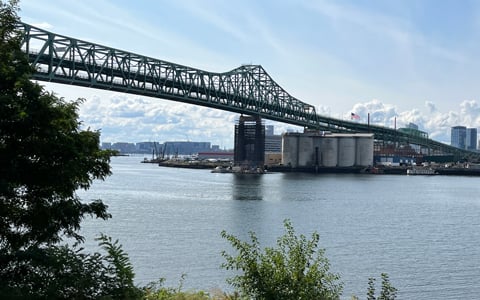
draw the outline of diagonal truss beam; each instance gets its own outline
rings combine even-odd
[[[243,65],[230,71],[222,73],[209,72],[84,41],[60,35],[23,23],[18,23],[18,31],[22,36],[22,49],[28,56],[36,71],[33,75],[33,79],[134,94],[170,100],[220,109],[236,113],[258,116],[263,118],[313,129],[337,132],[374,132],[375,139],[393,142],[416,144],[443,153],[451,153],[458,156],[475,155],[473,152],[460,149],[423,137],[402,132],[386,127],[362,124],[317,115],[314,107],[292,96],[276,83],[260,65]]]
[[[214,73],[135,54],[59,35],[22,23],[19,28],[24,34],[22,49],[28,54],[30,60],[36,69],[34,79],[137,94],[216,108],[238,113],[248,114],[300,126],[316,128],[318,121],[314,107],[291,96],[270,77],[261,66],[255,65],[242,66],[226,73]]]

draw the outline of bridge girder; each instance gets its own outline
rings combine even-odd
[[[456,148],[430,139],[401,132],[391,128],[348,121],[318,115],[314,107],[292,96],[276,83],[260,65],[243,65],[225,73],[215,73],[189,67],[96,44],[60,35],[20,22],[17,29],[23,38],[22,49],[28,56],[36,71],[33,75],[33,79],[37,80],[88,87],[159,98],[220,109],[236,113],[252,115],[272,120],[313,129],[337,132],[374,132],[375,139],[389,141],[414,144],[445,153],[453,154],[459,157],[469,157],[478,160],[480,155],[474,152]]]

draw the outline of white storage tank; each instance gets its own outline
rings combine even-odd
[[[369,166],[373,165],[373,148],[374,146],[373,135],[369,134],[370,135],[361,136],[357,137],[356,144],[356,165],[361,166]]]
[[[338,140],[337,138],[329,137],[322,137],[321,140],[322,141],[320,149],[321,157],[321,165],[325,167],[333,167],[337,166],[338,160]]]
[[[350,135],[351,136],[339,136],[338,139],[338,166],[341,167],[350,167],[355,165],[356,153],[356,142],[354,137]]]
[[[298,166],[303,167],[309,166],[313,166],[315,162],[314,160],[314,156],[313,137],[308,135],[303,135],[299,137],[298,148]]]
[[[290,165],[293,167],[297,167],[298,165],[298,148],[297,150],[298,144],[298,135],[288,134],[284,134],[282,138],[282,164],[285,165]]]

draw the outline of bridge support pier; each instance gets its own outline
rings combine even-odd
[[[235,137],[234,160],[234,164],[243,168],[263,168],[265,157],[264,151],[265,147],[265,126],[262,120],[259,116],[245,116],[241,115],[237,125],[235,125]]]

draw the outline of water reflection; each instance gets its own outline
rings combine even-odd
[[[480,207],[478,177],[430,176],[413,177],[394,175],[328,174],[272,173],[262,175],[214,174],[204,170],[163,168],[148,164],[139,164],[139,157],[114,157],[112,161],[114,174],[104,182],[97,182],[89,191],[81,191],[81,199],[104,199],[114,217],[106,222],[89,218],[82,222],[83,233],[91,243],[87,245],[87,251],[97,251],[97,244],[93,239],[101,231],[121,240],[135,267],[136,280],[143,285],[162,277],[167,278],[167,286],[175,286],[183,273],[188,274],[184,289],[229,288],[224,281],[231,273],[218,267],[225,261],[218,253],[222,250],[232,250],[228,242],[220,237],[219,231],[223,229],[243,240],[248,240],[248,230],[256,233],[262,246],[271,246],[283,232],[282,221],[289,218],[299,233],[320,232],[320,244],[332,264],[332,271],[340,274],[345,286],[344,294],[346,298],[353,294],[361,295],[365,290],[366,279],[384,271],[389,273],[401,299],[478,299],[480,294]]]
[[[263,177],[266,175],[256,174],[232,174],[232,200],[263,200]]]

